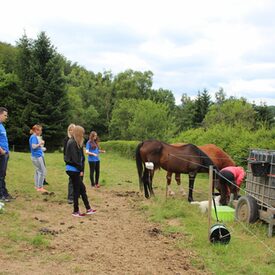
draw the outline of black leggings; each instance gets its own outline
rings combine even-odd
[[[78,200],[79,196],[81,196],[86,209],[87,210],[91,208],[89,203],[88,198],[86,193],[86,189],[79,172],[66,171],[66,172],[69,176],[72,182],[73,188],[74,212],[78,212],[79,210],[79,204]]]
[[[90,181],[92,186],[96,186],[94,185],[99,184],[100,167],[100,161],[91,161],[90,163],[89,161],[90,173]]]

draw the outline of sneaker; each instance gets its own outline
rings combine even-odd
[[[98,184],[96,184],[95,188],[100,188],[100,185]]]
[[[68,204],[73,204],[73,200],[69,199],[68,200]]]
[[[35,189],[40,192],[49,192],[47,190],[42,187],[40,188]]]
[[[5,197],[10,200],[13,200],[16,199],[9,194]]]
[[[0,201],[6,202],[10,202],[10,201],[6,196],[5,198],[4,196],[0,198]]]
[[[74,212],[73,211],[72,216],[77,217],[83,217],[86,215],[79,212]]]
[[[88,209],[86,213],[87,215],[91,215],[96,213],[96,210],[94,209]]]
[[[44,180],[43,185],[49,185],[49,184],[46,180],[45,182]]]

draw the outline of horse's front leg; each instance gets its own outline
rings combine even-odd
[[[189,175],[189,188],[188,201],[191,202],[193,201],[193,193],[194,183],[196,175],[196,172],[190,172]]]
[[[175,179],[179,188],[180,193],[183,197],[184,195],[185,197],[186,193],[181,183],[181,177],[180,173],[176,173],[175,175]]]
[[[167,189],[166,194],[167,192],[166,197],[167,195],[167,194],[171,196],[174,196],[175,194],[175,192],[173,192],[170,186],[171,184],[172,176],[172,172],[169,172],[168,170],[166,178],[167,180]]]

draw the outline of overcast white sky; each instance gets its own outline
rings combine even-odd
[[[40,31],[45,31],[58,51],[68,59],[96,73],[110,70],[115,74],[130,69],[141,71],[151,70],[154,75],[153,80],[155,89],[162,88],[172,90],[178,104],[183,93],[187,93],[192,98],[197,95],[198,90],[203,91],[204,87],[213,96],[222,86],[227,96],[245,97],[251,102],[257,103],[264,102],[268,105],[275,105],[275,1],[271,0],[139,0],[77,0],[49,0],[45,1],[31,0],[7,0],[1,2],[0,31],[0,41],[9,43],[13,45],[22,37],[24,30],[29,38],[36,38]]]

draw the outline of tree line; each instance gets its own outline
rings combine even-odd
[[[153,138],[168,140],[190,129],[201,128],[207,129],[220,123],[231,125],[237,124],[249,129],[257,129],[264,126],[267,130],[274,127],[275,107],[270,107],[263,103],[259,106],[250,103],[244,98],[226,97],[226,94],[222,88],[215,93],[215,101],[211,101],[210,94],[206,88],[198,92],[196,97],[192,100],[186,92],[182,94],[181,104],[177,105],[172,91],[163,88],[153,89],[153,72],[149,71],[140,72],[129,69],[115,75],[111,71],[93,72],[86,69],[82,66],[69,60],[58,52],[45,32],[40,32],[35,39],[29,39],[25,33],[14,46],[0,41],[0,85],[1,105],[9,109],[9,120],[7,124],[7,129],[11,144],[26,146],[31,126],[37,123],[43,125],[43,134],[48,146],[53,148],[61,145],[69,123],[81,124],[87,131],[96,130],[104,141],[109,139],[138,140]]]

